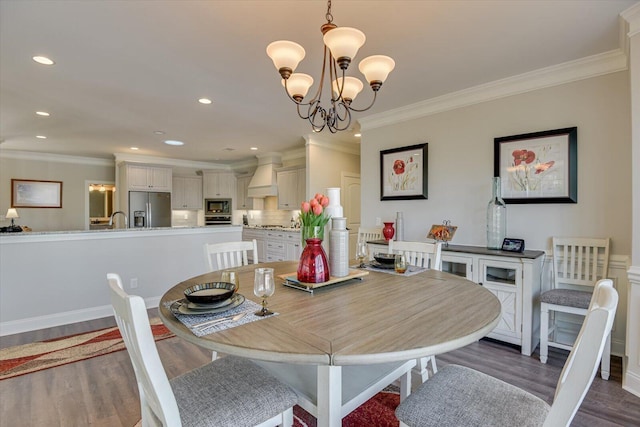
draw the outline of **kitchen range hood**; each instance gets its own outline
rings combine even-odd
[[[281,166],[281,156],[276,153],[270,153],[264,155],[258,156],[258,166],[248,186],[247,197],[254,198],[263,198],[269,196],[277,196],[276,168]]]

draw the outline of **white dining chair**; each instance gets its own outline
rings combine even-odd
[[[360,227],[358,230],[358,241],[365,241],[363,242],[378,240],[382,239],[382,227]]]
[[[359,227],[357,237],[357,242],[369,242],[383,239],[382,231],[382,227]],[[374,252],[372,249],[370,244],[367,244],[368,252],[368,259],[372,260],[374,256]]]
[[[442,271],[441,254],[442,242],[427,242],[397,241],[389,240],[388,253],[400,254],[404,254],[408,264],[425,268]],[[436,359],[434,355],[423,357],[416,360],[416,365],[413,371],[412,380],[412,388],[415,389],[429,378],[428,364],[431,363],[431,370],[433,374],[437,373],[437,368]]]
[[[132,362],[139,390],[143,426],[179,427],[184,426],[293,426],[293,407],[297,402],[297,396],[293,390],[270,375],[265,370],[249,360],[233,356],[227,356],[169,380],[161,362],[153,337],[144,301],[141,297],[129,295],[124,292],[119,274],[109,273],[107,277],[115,318]]]
[[[554,278],[551,289],[541,294],[540,361],[546,363],[548,355],[548,346],[571,350],[571,343],[563,342],[559,332],[561,328],[557,313],[585,316],[589,306],[594,286],[597,281],[607,277],[609,257],[609,238],[563,238],[553,237],[553,264]],[[601,377],[605,380],[609,378],[610,366],[610,335],[606,343],[601,363]]]
[[[248,256],[249,251],[252,251],[254,265],[258,263],[257,241],[254,239],[250,241],[242,241],[211,244],[206,243],[204,246],[205,257],[209,271],[221,270],[245,265],[249,265]]]
[[[400,253],[404,254],[408,264],[425,268],[441,271],[442,267],[441,262],[442,242],[438,242],[434,241],[430,242],[404,241],[397,241],[389,240],[388,253]]]
[[[517,387],[475,370],[457,365],[447,365],[414,392],[397,407],[396,414],[401,426],[422,427],[509,426],[545,426],[550,427],[569,426],[584,398],[595,376],[609,334],[611,330],[618,302],[618,295],[610,279],[603,279],[596,284],[584,322],[559,378],[552,406],[541,399]]]

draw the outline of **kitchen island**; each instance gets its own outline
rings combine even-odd
[[[112,312],[106,282],[107,272],[115,272],[121,275],[127,292],[143,296],[149,308],[157,306],[161,295],[182,278],[207,272],[203,248],[204,243],[219,243],[242,240],[242,226],[228,226],[74,231],[8,233],[0,235],[0,335],[6,335],[109,316]]]

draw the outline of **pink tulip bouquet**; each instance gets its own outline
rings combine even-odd
[[[303,246],[306,239],[314,237],[323,239],[325,226],[331,217],[325,213],[325,209],[329,204],[329,198],[323,194],[317,193],[311,200],[302,202],[301,207],[301,211],[299,216],[302,226],[302,236]]]

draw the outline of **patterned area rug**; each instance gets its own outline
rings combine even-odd
[[[376,395],[342,419],[342,427],[399,427],[399,422],[395,416],[395,410],[401,401],[397,387],[391,386]],[[316,427],[316,419],[300,407],[295,405],[294,410],[294,427]]]
[[[116,326],[91,332],[78,334],[50,340],[6,348],[0,350],[0,380],[6,379],[95,357],[122,350],[126,347]],[[162,324],[160,318],[152,318],[150,321],[154,337],[157,341],[175,336]]]
[[[91,332],[78,334],[50,340],[6,348],[0,350],[0,380],[6,379],[87,359],[126,349],[117,326]],[[394,411],[399,404],[399,393],[397,387],[390,386],[359,407],[343,419],[343,427],[396,427],[400,424],[395,417]],[[294,427],[316,427],[317,423],[315,418],[299,406],[294,406]],[[162,323],[159,318],[152,318],[150,321],[154,337],[156,341],[170,338],[174,336]],[[135,427],[142,426],[139,421]]]

